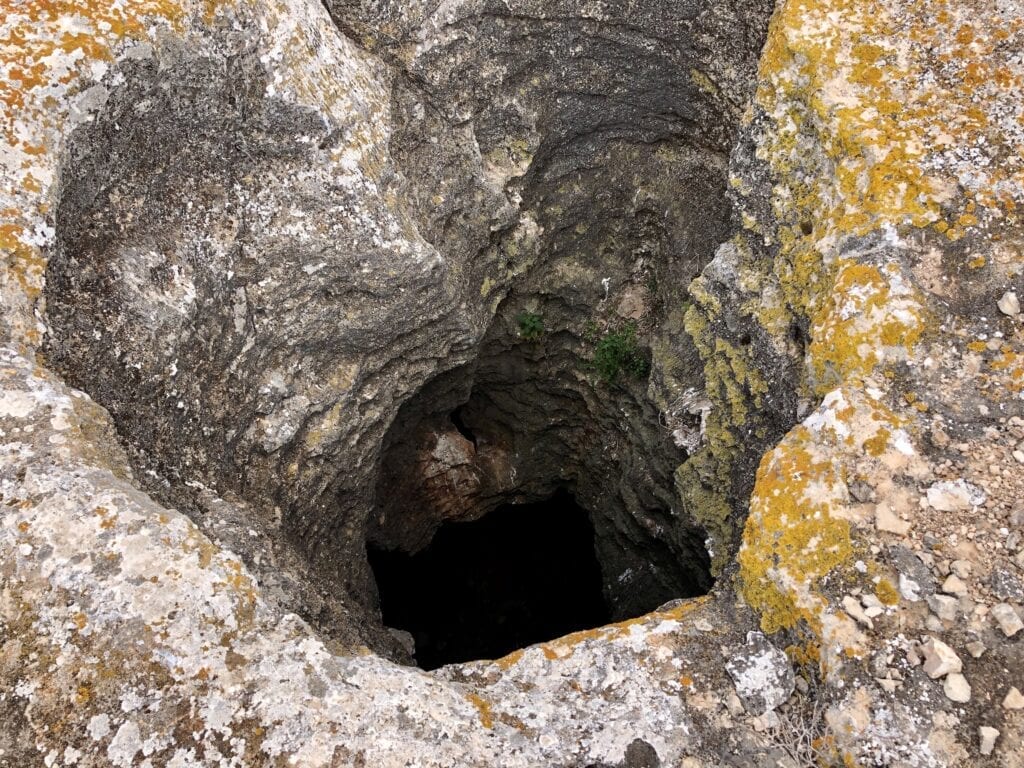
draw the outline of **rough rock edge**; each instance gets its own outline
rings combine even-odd
[[[738,644],[723,606],[700,601],[526,650],[500,662],[447,670],[448,680],[366,655],[333,656],[301,620],[273,608],[238,557],[210,541],[184,515],[160,507],[136,488],[105,413],[32,360],[42,330],[41,286],[52,232],[46,223],[63,136],[103,101],[102,92],[85,86],[101,78],[112,60],[142,55],[168,37],[187,38],[197,24],[218,22],[260,29],[261,54],[276,96],[326,115],[363,103],[366,120],[374,123],[374,63],[337,33],[319,4],[296,2],[234,7],[141,2],[110,10],[75,5],[76,29],[60,24],[41,3],[28,5],[4,21],[29,37],[31,45],[9,36],[4,51],[8,73],[34,72],[4,98],[19,107],[16,121],[6,126],[5,181],[4,270],[3,432],[5,438],[2,623],[3,702],[18,712],[21,732],[0,757],[15,764],[153,765],[288,763],[302,765],[350,764],[519,765],[619,762],[630,744],[641,738],[666,759],[697,748],[690,716],[679,711],[680,694],[698,694],[692,712],[716,707],[710,693],[727,685],[720,657],[717,643],[704,643],[704,632],[731,646]],[[680,619],[689,612],[707,613],[697,629],[684,629]],[[355,87],[335,92],[342,79]]]
[[[959,8],[791,3],[780,6],[762,68],[762,89],[748,129],[762,162],[783,186],[761,211],[750,205],[748,243],[739,242],[740,273],[777,300],[751,310],[769,338],[780,340],[794,315],[808,322],[811,340],[803,394],[824,403],[762,460],[740,557],[742,592],[759,611],[764,629],[806,628],[810,642],[792,655],[821,660],[834,681],[844,669],[852,704],[833,719],[862,727],[845,736],[844,748],[852,760],[864,759],[884,740],[905,742],[904,752],[941,765],[969,760],[965,746],[945,738],[952,721],[925,723],[905,720],[894,731],[882,691],[849,669],[888,638],[866,636],[822,582],[840,569],[853,580],[866,529],[852,512],[842,468],[868,452],[889,475],[927,460],[914,444],[925,431],[922,411],[898,401],[885,369],[924,363],[927,351],[982,342],[986,372],[1019,396],[1022,372],[1019,328],[994,350],[970,333],[955,338],[942,323],[950,315],[920,289],[921,241],[952,259],[968,259],[992,294],[1020,276],[1020,238],[1010,211],[1021,198],[1021,177],[982,170],[1014,169],[1000,149],[1020,144],[1020,103],[1008,98],[1021,82],[1020,62],[1005,53],[1020,48],[1020,8],[972,3]],[[104,418],[84,397],[67,391],[25,356],[42,331],[34,310],[44,266],[46,198],[64,124],[75,121],[74,87],[3,93],[8,107],[27,94],[39,103],[19,106],[18,125],[7,125],[3,225],[5,334],[21,347],[6,351],[3,404],[10,472],[4,501],[20,512],[4,515],[4,625],[20,630],[3,639],[5,682],[17,673],[13,695],[28,701],[41,752],[62,759],[101,748],[78,764],[130,764],[134,756],[172,748],[160,728],[195,717],[205,763],[222,751],[292,754],[301,765],[354,760],[357,753],[397,762],[402,752],[441,763],[530,764],[529,749],[557,760],[576,739],[553,724],[577,709],[557,701],[536,741],[495,715],[495,704],[480,693],[375,659],[331,657],[299,622],[269,611],[237,559],[208,543],[183,517],[160,509],[131,487]],[[675,632],[680,616],[652,616],[641,621],[527,651],[478,673],[514,671],[535,685],[542,660],[556,661],[561,647],[581,649],[567,655],[594,665],[586,649],[607,660]],[[86,59],[56,56],[57,67],[84,73],[111,52],[124,56],[121,34],[143,39],[183,25],[193,10],[151,1],[109,20],[83,5],[82,18],[93,16],[95,43]],[[664,759],[682,748],[670,733],[652,712],[671,712],[674,701],[633,680],[627,687],[641,718],[615,699],[589,723],[626,717],[629,736],[617,731],[585,746],[589,758],[615,760],[637,734],[655,744]],[[979,58],[983,70],[960,93],[939,92],[938,112],[915,111],[894,133],[856,122],[871,107],[891,121],[928,88],[942,52]],[[745,395],[716,409],[736,418],[710,435],[713,448],[746,420],[735,408],[757,404],[758,381],[738,356],[713,376]],[[479,728],[444,741],[445,721],[420,710],[422,729],[394,717],[398,700],[426,702],[458,723],[479,723]],[[897,600],[890,562],[873,552],[862,559],[870,586],[886,604]],[[104,550],[142,580],[127,584],[111,571],[82,565]],[[283,26],[324,19],[318,7],[277,6]],[[897,63],[883,61],[893,28],[910,44]],[[991,128],[957,122],[969,99]],[[937,126],[950,130],[944,150],[923,154]],[[99,664],[110,691],[75,676]],[[812,472],[813,483],[782,484],[787,471]],[[710,292],[687,326],[715,313]],[[955,27],[956,36],[927,50],[928,36]],[[161,709],[178,699],[191,712],[168,719]],[[188,611],[172,608],[171,597],[191,591]],[[182,655],[179,649],[208,633],[211,643]],[[180,748],[180,765],[200,758],[195,748]],[[772,264],[760,260],[762,238],[771,243]],[[604,706],[598,697],[579,696],[577,706]],[[746,188],[742,172],[735,185],[753,198],[764,192]],[[57,42],[45,35],[42,56],[55,52]],[[56,97],[61,108],[42,107],[42,96]],[[140,532],[168,528],[160,541]],[[134,637],[146,651],[124,652]],[[122,655],[105,646],[116,637]],[[958,178],[971,195],[950,186]],[[376,718],[377,732],[360,728]],[[173,592],[159,574],[178,582]]]
[[[918,551],[925,562],[936,562],[968,530],[979,550],[995,553],[977,566],[1016,570],[1002,541],[1016,524],[1020,485],[1000,479],[1021,474],[1011,457],[1024,377],[1020,317],[1001,317],[995,305],[1005,290],[1020,286],[1024,264],[1018,207],[1024,198],[1024,170],[1015,154],[1024,138],[1024,118],[1017,92],[1024,78],[1018,55],[1024,22],[1019,3],[884,3],[784,1],[777,9],[762,60],[759,89],[733,162],[731,183],[746,233],[725,246],[695,285],[687,325],[705,356],[713,409],[707,449],[680,469],[678,480],[683,497],[701,499],[723,519],[744,500],[708,487],[729,488],[745,473],[743,444],[762,429],[757,409],[777,407],[758,355],[774,347],[777,358],[794,358],[802,414],[821,403],[762,458],[753,487],[738,560],[738,587],[768,632],[787,631],[792,657],[825,673],[832,691],[846,688],[827,715],[840,751],[848,761],[927,765],[976,764],[978,745],[971,725],[1003,722],[1003,714],[988,700],[956,708],[934,687],[935,705],[914,706],[915,679],[898,671],[927,627],[940,630],[962,646],[982,639],[992,654],[972,669],[977,678],[1003,691],[1003,670],[1019,667],[1019,651],[994,634],[985,615],[994,598],[976,581],[965,623],[937,623],[896,588],[908,574],[893,552]],[[929,511],[925,488],[959,466],[989,498],[963,508],[959,530]],[[1000,759],[1011,765],[1022,758],[1019,736]],[[743,351],[735,327],[764,342]],[[951,457],[942,424],[962,438]],[[960,388],[944,375],[946,366],[969,382]],[[876,520],[894,513],[898,522],[876,530]],[[861,602],[879,607],[875,620],[865,614]]]

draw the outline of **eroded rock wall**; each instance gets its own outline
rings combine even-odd
[[[1018,208],[1022,197],[1020,67],[1021,8],[1009,3],[899,4],[793,2],[779,5],[761,63],[760,84],[731,164],[731,187],[746,233],[726,243],[695,285],[686,327],[701,346],[712,400],[708,447],[681,467],[677,476],[682,494],[709,500],[726,513],[753,483],[739,554],[737,586],[768,632],[788,632],[792,657],[812,660],[835,686],[847,689],[826,714],[842,752],[855,764],[937,765],[1020,762],[1020,721],[1005,699],[1021,683],[1015,588],[1020,578],[1020,458],[1012,454],[1023,435],[1020,354],[1023,327],[1014,303],[1024,271]],[[782,405],[803,418],[750,474],[745,439],[772,435],[763,425]],[[793,394],[780,402],[772,373],[788,369]],[[935,642],[952,646],[953,662],[943,668]]]
[[[761,7],[563,6],[343,4],[180,4],[144,1],[109,8],[32,2],[7,11],[4,22],[3,351],[0,360],[0,494],[0,759],[14,765],[619,765],[655,754],[664,765],[765,765],[821,759],[860,765],[1017,765],[1021,759],[1021,357],[1020,114],[1022,9],[1015,3],[781,2],[755,77]],[[677,471],[678,511],[707,528],[721,579],[713,595],[488,661],[424,673],[365,651],[388,642],[361,604],[365,565],[336,545],[361,541],[388,423],[427,381],[470,362],[497,401],[523,384],[486,355],[514,345],[522,309],[545,316],[552,359],[567,362],[585,352],[586,313],[603,331],[627,299],[650,305],[637,323],[653,352],[650,385],[604,390],[582,374],[573,387],[610,433],[614,408],[672,410],[699,372],[706,381],[704,446]],[[727,228],[719,200],[696,224],[687,194],[710,192],[731,148],[729,188],[743,229],[705,263]],[[627,481],[647,460],[627,435],[621,444]],[[552,384],[572,383],[574,367],[558,364]],[[674,195],[688,168],[705,181]],[[610,465],[579,463],[579,478]],[[35,356],[48,323],[46,356]]]
[[[670,474],[685,455],[659,425],[674,399],[701,386],[696,351],[679,329],[686,288],[730,230],[724,164],[752,79],[768,7],[664,9],[656,3],[589,10],[466,3],[406,16],[395,39],[383,34],[377,8],[331,7],[343,36],[319,15],[298,25],[241,7],[237,31],[215,14],[185,40],[133,46],[81,102],[83,113],[64,146],[48,270],[46,355],[49,363],[111,411],[142,483],[245,551],[251,565],[260,547],[274,547],[277,562],[311,561],[292,582],[323,582],[294,605],[326,630],[345,620],[345,604],[373,613],[372,583],[363,552],[368,517],[375,506],[383,439],[400,406],[434,377],[467,365],[484,379],[468,385],[504,402],[505,418],[527,437],[563,420],[571,436],[506,446],[517,481],[497,484],[507,496],[525,499],[570,483],[598,517],[607,583],[623,601],[638,593],[628,574],[651,584],[647,605],[708,587],[701,523],[675,500]],[[589,363],[601,336],[637,326],[638,345],[657,347],[652,383],[600,380]],[[544,338],[525,346],[515,324],[525,310],[543,319]],[[662,579],[647,560],[693,562],[692,576]],[[245,516],[210,509],[219,493],[244,505]],[[240,534],[247,514],[259,544]],[[487,510],[457,499],[468,518]],[[567,392],[577,401],[560,415]],[[543,55],[522,57],[524,44]]]

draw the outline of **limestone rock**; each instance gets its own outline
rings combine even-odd
[[[760,632],[749,632],[745,646],[732,654],[726,662],[726,667],[732,679],[738,694],[748,712],[756,717],[773,710],[788,699],[795,687],[794,675],[789,659]]]
[[[868,616],[860,601],[854,597],[849,595],[843,597],[842,604],[846,612],[859,623],[868,628],[873,628],[872,618]]]
[[[1011,605],[1004,603],[994,605],[990,613],[1000,629],[1006,637],[1011,637],[1015,635],[1024,628],[1024,624],[1017,612]]]
[[[962,662],[953,649],[945,643],[931,636],[921,647],[924,658],[924,671],[933,679],[941,678],[951,673],[959,673],[962,669]]]
[[[996,742],[1000,735],[1000,730],[989,726],[979,726],[979,752],[986,756],[992,754],[995,748]]]
[[[926,598],[930,609],[943,621],[952,621],[956,618],[958,606],[958,602],[955,598],[945,595],[933,595]]]
[[[919,651],[959,704],[923,695],[910,641],[928,627],[967,643],[976,690],[1000,682],[1019,642],[1017,552],[1024,434],[1019,303],[1024,195],[1021,0],[934,5],[907,0],[670,2],[335,0],[134,0],[128,3],[12,3],[0,20],[5,78],[0,186],[0,749],[9,764],[552,766],[759,765],[778,752],[778,732],[803,711],[824,711],[821,736],[860,765],[973,766],[964,734],[992,715],[982,694],[966,699],[959,657],[935,638]],[[366,546],[418,551],[446,521],[477,519],[508,500],[538,500],[569,486],[593,516],[603,592],[619,622],[485,659],[426,672],[409,667],[408,637],[383,627]],[[964,626],[945,626],[918,602],[950,615],[932,569],[951,559]],[[775,712],[794,688],[791,661],[772,644],[800,635],[792,658],[828,675]],[[1020,740],[985,726],[979,748],[1020,764]],[[625,352],[607,376],[597,372],[609,346]]]
[[[1002,706],[1006,709],[1015,710],[1024,709],[1024,696],[1018,688],[1014,686],[1008,690],[1002,702]]]
[[[979,658],[984,654],[987,649],[983,642],[977,641],[969,642],[966,647],[972,658]]]
[[[958,672],[950,672],[946,677],[944,681],[943,688],[946,697],[955,702],[960,703],[966,703],[970,701],[971,697],[971,688],[964,676]]]
[[[880,531],[892,533],[900,536],[904,536],[910,531],[911,525],[909,522],[901,520],[891,509],[887,504],[880,504],[876,506],[875,515],[876,526]]]
[[[898,572],[897,582],[900,593],[903,598],[911,602],[916,602],[935,593],[935,580],[930,568],[926,566],[916,554],[906,547],[901,545],[896,545],[889,549],[890,556]]]
[[[1024,602],[1024,581],[1015,573],[1005,566],[998,565],[992,569],[989,579],[989,585],[992,592],[998,599],[1019,603]]]
[[[955,574],[950,574],[942,584],[941,589],[945,593],[959,597],[967,594],[968,588],[965,582]]]
[[[934,509],[941,512],[954,512],[968,509],[984,502],[984,494],[964,480],[960,479],[955,481],[938,481],[928,488],[926,494],[929,505]]]
[[[1001,297],[998,302],[998,308],[1003,314],[1012,317],[1020,314],[1021,309],[1019,300],[1015,291],[1006,291]]]

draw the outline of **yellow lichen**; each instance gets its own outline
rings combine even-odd
[[[896,605],[899,601],[899,594],[896,588],[890,580],[881,577],[875,586],[875,595],[884,605]]]
[[[1015,94],[1024,81],[1020,64],[1010,52],[1024,46],[1024,24],[1019,17],[1005,16],[993,2],[845,0],[785,0],[775,13],[761,62],[757,104],[775,120],[761,153],[790,189],[785,205],[812,210],[821,229],[860,235],[884,225],[926,227],[942,221],[945,234],[953,240],[984,219],[1013,215],[1012,199],[1020,203],[1024,172],[1017,163],[992,162],[974,170],[969,192],[1002,191],[1004,195],[976,195],[989,209],[966,197],[951,207],[951,191],[960,187],[955,147],[982,146],[994,158],[1015,155],[1022,133],[1017,129],[1016,141],[1006,141],[1008,128],[1024,111]],[[834,172],[811,177],[798,172],[806,168],[808,142],[818,146]],[[940,17],[973,22],[969,46],[951,38]]]
[[[49,207],[47,196],[54,177],[55,156],[74,97],[104,71],[127,40],[149,38],[157,22],[169,28],[179,28],[185,15],[185,0],[130,0],[112,3],[77,0],[0,0],[0,131],[4,145],[5,172],[0,183],[0,202],[4,203],[0,218],[0,281],[19,285],[21,295],[9,295],[4,317],[15,339],[31,346],[40,341],[40,327],[32,318],[32,307],[41,293],[46,262],[39,241],[39,232]]]
[[[813,319],[813,340],[808,350],[815,392],[821,395],[853,376],[864,376],[881,363],[905,358],[919,340],[925,328],[923,306],[913,291],[901,278],[895,269],[884,272],[876,266],[845,260],[838,264],[831,295]]]
[[[477,694],[471,692],[466,694],[466,698],[477,708],[481,725],[486,729],[493,729],[494,722],[491,703]]]
[[[844,482],[831,458],[818,455],[811,432],[806,427],[798,426],[787,435],[779,446],[764,457],[758,470],[748,518],[738,559],[741,571],[741,590],[747,602],[760,613],[762,629],[768,632],[794,627],[801,619],[813,627],[820,627],[820,620],[813,609],[820,601],[809,588],[837,566],[848,561],[853,550],[848,520],[831,517],[830,510]]]

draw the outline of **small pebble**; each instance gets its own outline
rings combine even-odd
[[[1021,309],[1019,299],[1014,291],[1006,291],[998,301],[997,305],[1000,311],[1004,314],[1011,317],[1020,314]]]
[[[995,728],[987,726],[981,726],[979,729],[979,737],[980,741],[979,750],[981,754],[986,756],[992,754],[996,742],[1001,732]]]
[[[1011,687],[1004,698],[1002,704],[1005,709],[1016,710],[1024,709],[1024,694],[1021,693],[1019,689],[1015,687]]]
[[[944,592],[951,595],[960,596],[967,594],[968,589],[966,583],[959,577],[955,574],[950,574],[943,583],[941,589]]]
[[[920,648],[925,660],[924,671],[933,679],[937,679],[951,673],[959,673],[962,669],[962,662],[958,656],[952,648],[940,640],[930,637]]]
[[[979,641],[972,641],[965,646],[972,658],[979,658],[984,654],[987,649],[983,643]]]
[[[1003,633],[1008,637],[1014,636],[1024,628],[1024,624],[1013,607],[1006,603],[1000,603],[992,607],[990,613]]]
[[[966,703],[970,701],[971,697],[971,689],[965,677],[960,672],[954,672],[947,675],[943,686],[945,695],[951,700],[958,703]]]

